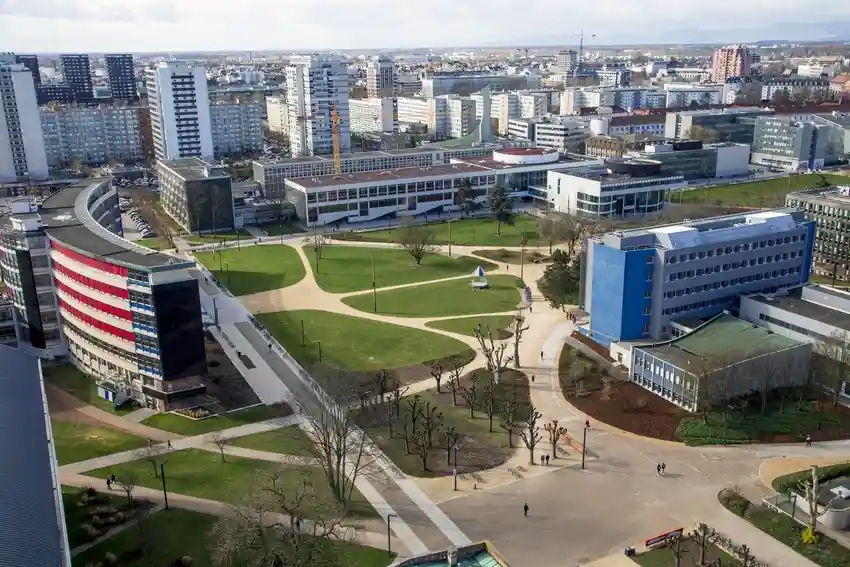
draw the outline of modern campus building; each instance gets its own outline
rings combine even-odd
[[[539,117],[535,118],[518,118],[510,119],[508,123],[508,135],[513,137],[530,141],[539,147],[557,149],[563,152],[577,152],[583,148],[585,140],[589,137],[590,131],[586,124],[579,121],[561,117]]]
[[[350,132],[355,133],[378,132],[391,132],[398,129],[394,117],[397,113],[397,104],[395,98],[368,98],[364,99],[349,99],[350,127]]]
[[[730,215],[670,225],[613,232],[590,238],[586,246],[579,305],[590,314],[590,321],[581,331],[603,346],[622,341],[661,340],[674,336],[674,323],[678,320],[707,318],[736,307],[737,298],[746,294],[765,292],[771,293],[807,284],[814,249],[815,223],[806,220],[802,211],[790,209]]]
[[[334,109],[338,116],[339,152],[345,153],[351,152],[348,80],[346,68],[338,56],[313,54],[309,55],[292,57],[286,69],[287,83],[287,101],[289,113],[289,130],[290,152],[293,157],[320,155],[331,155],[333,151],[333,131],[332,114]]]
[[[221,156],[254,154],[262,151],[263,146],[262,129],[262,120],[263,108],[260,104],[248,102],[236,102],[228,103],[221,102],[210,105],[210,121],[214,156]]]
[[[774,294],[759,294],[742,297],[740,307],[740,317],[779,335],[798,341],[811,343],[816,351],[845,363],[848,353],[847,346],[850,341],[850,293],[827,286],[809,285],[786,293]],[[850,397],[850,384],[844,382],[839,392],[844,397]],[[842,345],[841,348],[821,348],[826,343]]]
[[[132,54],[108,54],[104,56],[111,96],[113,100],[135,101],[139,99],[136,83],[135,67]]]
[[[634,215],[645,215],[658,212],[665,206],[668,192],[683,188],[687,185],[681,174],[662,174],[660,162],[629,158],[611,158],[604,161],[600,160],[565,171],[552,170],[548,172],[544,186],[530,189],[546,201],[550,210],[587,217],[608,218],[621,218]]]
[[[546,174],[551,170],[567,170],[584,166],[590,163],[601,164],[600,160],[586,160],[580,157],[562,157],[557,151],[543,148],[505,148],[491,151],[491,156],[462,159],[453,159],[448,163],[337,175],[329,175],[285,180],[286,196],[294,205],[299,218],[305,219],[309,225],[324,225],[342,222],[359,222],[391,217],[420,215],[444,210],[455,206],[455,193],[460,184],[468,182],[476,199],[482,201],[491,187],[499,185],[508,189],[516,196],[543,200],[547,199],[545,186]]]
[[[0,460],[0,535],[4,544],[0,547],[0,564],[33,567],[72,567],[56,453],[39,359],[20,350],[0,345],[0,445],[3,449],[4,458]]]
[[[786,206],[794,207],[803,211],[807,220],[814,222],[816,226],[816,235],[813,252],[812,273],[845,281],[850,279],[850,187],[832,187],[815,189],[792,193],[786,196]]]
[[[691,412],[763,390],[801,385],[806,379],[812,347],[807,342],[791,339],[730,315],[722,314],[687,334],[666,342],[632,347],[629,368],[632,382]]]
[[[78,159],[81,165],[103,165],[111,159],[123,163],[142,162],[147,156],[147,149],[144,137],[142,113],[148,110],[137,106],[114,106],[88,107],[76,105],[41,109],[40,115],[48,166],[52,168],[67,167],[73,159]]]
[[[773,114],[771,110],[758,107],[746,107],[744,108],[731,108],[716,110],[700,110],[667,112],[666,119],[664,137],[668,139],[688,138],[690,136],[691,128],[695,126],[717,132],[720,141],[725,141],[737,143],[752,144],[755,127],[755,121],[758,117]]]
[[[22,64],[17,63],[12,54],[0,54],[0,133],[0,183],[22,180],[45,180],[48,176],[48,168],[32,72]]]
[[[90,59],[88,54],[62,54],[60,57],[60,68],[65,84],[69,86],[75,102],[87,102],[94,98],[93,85],[91,71]]]
[[[214,154],[211,125],[209,96],[204,68],[173,62],[164,62],[146,70],[146,89],[150,107],[151,125],[155,157],[159,160],[164,160],[191,157],[212,158]]]
[[[392,98],[396,95],[395,76],[395,65],[393,60],[386,56],[379,55],[373,57],[368,61],[366,69],[366,81],[368,98]]]
[[[233,198],[231,177],[226,169],[206,162],[198,158],[184,158],[175,160],[161,161],[157,162],[157,176],[160,182],[160,202],[164,211],[189,232],[210,232],[216,230],[230,230],[234,228]]]
[[[423,167],[448,163],[453,159],[460,159],[490,156],[494,150],[500,149],[503,145],[495,144],[481,144],[456,148],[448,147],[433,144],[423,147],[397,150],[353,153],[341,156],[341,174],[348,174],[387,170],[410,167]],[[276,197],[281,195],[285,189],[285,180],[330,175],[334,173],[334,165],[331,157],[319,156],[299,158],[289,158],[272,161],[253,161],[253,178],[260,183],[267,197]]]
[[[661,163],[660,174],[681,175],[687,180],[721,178],[749,175],[750,149],[749,145],[727,142],[708,144],[693,140],[685,140],[646,144],[642,151],[628,154],[628,156],[657,161]]]
[[[421,80],[421,90],[424,97],[431,98],[450,94],[469,95],[489,86],[492,91],[520,90],[535,85],[529,85],[528,77],[524,75],[498,75],[487,73],[478,74],[458,73],[449,72],[423,76]]]
[[[794,172],[803,170],[824,168],[827,137],[820,134],[818,127],[812,122],[799,122],[790,117],[765,116],[757,118],[753,137],[751,163]]]
[[[119,236],[121,229],[117,192],[108,178],[82,181],[47,198],[37,212],[27,199],[13,202],[1,234],[2,267],[7,296],[13,301],[19,348],[45,359],[67,356],[81,370],[97,378],[116,394],[121,392],[147,406],[162,409],[193,405],[192,398],[206,391],[200,376],[206,372],[206,358],[197,281],[189,273],[195,262],[179,259],[130,243]]]

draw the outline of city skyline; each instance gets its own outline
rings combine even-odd
[[[792,22],[833,21],[850,17],[850,6],[837,0],[828,0],[816,6],[775,5],[764,2],[737,3],[726,0],[705,5],[671,5],[654,0],[636,6],[607,0],[570,7],[553,0],[545,0],[523,7],[523,28],[516,27],[516,14],[509,10],[493,10],[493,3],[473,0],[460,4],[439,0],[429,2],[427,10],[386,0],[367,0],[356,3],[333,0],[288,0],[283,7],[268,0],[245,0],[235,14],[226,3],[200,3],[196,0],[138,0],[103,0],[97,3],[49,0],[0,0],[0,25],[6,32],[4,49],[20,52],[230,50],[286,49],[301,50],[363,49],[428,46],[499,45],[545,38],[567,45],[578,42],[580,28],[597,37],[586,43],[649,42],[681,41],[676,30],[693,29],[693,21],[698,21],[702,30],[717,30],[718,42],[725,31],[756,21],[762,26]]]

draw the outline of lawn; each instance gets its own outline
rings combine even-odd
[[[681,562],[676,562],[675,544],[656,548],[633,557],[633,561],[642,567],[670,567],[676,565],[683,567],[700,567],[699,559],[700,555],[698,542],[686,537],[681,540],[680,548],[681,552]],[[707,543],[705,553],[705,566],[719,560],[721,565],[731,567],[740,567],[741,563],[715,545]]]
[[[836,541],[821,534],[821,540],[817,545],[805,544],[802,539],[802,533],[805,528],[789,517],[774,511],[762,505],[754,505],[741,496],[725,488],[718,497],[722,505],[733,513],[748,521],[757,528],[784,544],[821,567],[845,567],[850,564],[850,549],[844,547]]]
[[[236,229],[238,230],[220,231],[215,234],[207,233],[199,235],[195,233],[185,235],[185,240],[193,244],[201,245],[221,243],[222,242],[233,242],[237,240],[251,240],[256,238],[244,229]]]
[[[404,398],[400,405],[400,417],[394,419],[394,433],[391,438],[387,413],[383,409],[376,413],[368,411],[357,417],[358,422],[367,432],[370,437],[403,472],[420,477],[437,477],[451,474],[454,466],[447,463],[448,456],[442,433],[435,434],[433,450],[429,451],[428,469],[424,471],[420,454],[408,453],[400,431],[411,400],[418,396],[420,410],[429,402],[443,417],[443,431],[452,426],[460,434],[457,469],[462,474],[491,468],[502,464],[512,456],[515,450],[525,450],[517,430],[513,436],[513,448],[509,447],[508,434],[500,425],[503,419],[501,409],[505,400],[515,397],[518,406],[516,417],[518,422],[526,418],[530,404],[528,378],[521,372],[511,369],[502,370],[500,382],[495,388],[493,397],[495,411],[491,433],[488,416],[485,411],[485,397],[481,394],[475,404],[474,418],[470,418],[470,411],[459,391],[456,397],[457,405],[453,405],[451,392],[444,380],[439,395],[435,388]],[[461,377],[461,387],[471,386],[471,376],[479,377],[478,392],[484,392],[484,384],[492,380],[491,373],[481,368]],[[543,441],[537,447],[544,452],[551,451],[551,447]]]
[[[305,232],[304,228],[293,222],[286,221],[282,224],[278,223],[273,223],[260,225],[257,227],[269,236],[275,236],[296,234]]]
[[[273,405],[269,406],[260,405],[203,419],[194,419],[174,413],[159,413],[144,420],[143,424],[186,436],[195,436],[252,423],[283,417],[292,414],[289,406]]]
[[[323,290],[333,293],[343,293],[372,289],[373,257],[375,266],[375,282],[377,288],[473,274],[478,265],[487,270],[497,267],[484,261],[468,257],[450,257],[439,254],[426,255],[419,266],[406,250],[340,245],[322,247],[318,265],[313,247],[305,245],[304,249],[318,284]]]
[[[258,433],[233,439],[231,444],[238,447],[263,451],[307,457],[313,456],[310,450],[312,443],[299,426],[289,426],[277,430]]]
[[[62,499],[69,544],[72,549],[99,537],[104,533],[130,520],[135,513],[141,512],[151,506],[149,502],[138,501],[136,508],[132,509],[124,496],[116,494],[108,494],[94,491],[86,492],[81,488],[62,486]],[[93,516],[99,517],[95,523]]]
[[[200,252],[195,254],[196,259],[203,264],[235,295],[245,295],[287,287],[295,284],[305,277],[306,271],[300,257],[293,247],[282,245],[253,245],[236,249],[232,248],[209,252]]]
[[[850,178],[843,176],[824,174],[805,174],[753,182],[746,182],[685,191],[683,195],[673,194],[670,200],[678,204],[680,195],[685,203],[734,206],[767,207],[784,206],[787,193],[795,191],[817,187],[824,181],[835,185],[847,184]]]
[[[63,465],[116,453],[140,448],[147,445],[147,440],[115,429],[91,426],[79,423],[53,419],[51,425],[58,462]]]
[[[94,379],[80,371],[71,364],[60,363],[60,364],[43,365],[43,372],[46,383],[54,385],[82,402],[96,407],[100,409],[122,415],[133,411],[138,408],[134,403],[128,402],[119,408],[115,408],[114,404],[105,400],[97,395],[97,389]]]
[[[776,478],[772,483],[772,488],[779,493],[786,493],[790,490],[797,491],[801,481],[812,479],[811,469],[805,469],[798,472],[785,475]],[[850,463],[842,463],[818,468],[818,477],[822,483],[838,478],[850,475]]]
[[[534,245],[540,241],[538,230],[538,223],[536,218],[529,215],[519,214],[516,218],[513,226],[502,224],[501,229],[501,235],[497,234],[497,222],[493,219],[468,219],[451,221],[451,239],[453,244],[473,246],[521,246],[523,236],[528,239],[527,244]],[[357,240],[396,242],[399,233],[398,229],[389,229],[376,231],[348,234],[347,238]],[[434,230],[437,244],[449,244],[449,224],[446,220],[438,222],[430,222],[426,225]]]
[[[318,363],[320,349],[323,362],[332,363],[349,370],[368,370],[389,369],[419,364],[428,361],[463,353],[469,350],[466,344],[446,336],[421,330],[323,311],[309,310],[259,314],[255,316],[300,363],[310,365]],[[303,343],[301,332],[303,323],[304,332]]]
[[[154,542],[150,563],[143,557],[119,563],[124,567],[145,567],[149,565],[172,565],[174,561],[185,555],[193,557],[192,567],[210,567],[214,565],[212,555],[215,544],[210,533],[217,519],[209,515],[177,509],[159,512],[148,518],[144,525],[150,541]],[[333,547],[337,553],[335,564],[341,567],[384,567],[394,559],[388,556],[386,551],[350,543],[329,541],[328,545]],[[105,553],[110,552],[117,556],[130,552],[136,548],[139,542],[138,530],[128,529],[114,536],[106,541],[75,557],[73,561],[74,567],[83,567],[89,564],[104,564]]]
[[[433,317],[507,312],[516,310],[521,298],[519,291],[520,280],[516,276],[504,275],[497,275],[486,278],[491,288],[484,290],[472,288],[468,279],[462,279],[397,289],[377,293],[377,314],[407,317]],[[371,292],[342,299],[344,303],[361,311],[373,312],[373,297]]]
[[[774,392],[769,399],[763,416],[761,412],[761,401],[757,395],[749,399],[742,409],[729,411],[728,424],[724,425],[724,414],[719,411],[708,412],[708,424],[704,423],[702,416],[683,418],[676,433],[676,437],[690,445],[725,444],[735,444],[755,442],[802,442],[809,433],[815,441],[850,438],[850,409],[841,406],[833,408],[830,401],[823,399],[819,402],[815,396],[807,396],[798,411],[795,392],[787,392],[784,408],[780,402],[778,393]]]
[[[538,263],[548,261],[549,255],[543,252],[532,249],[526,249],[524,252],[520,250],[509,250],[502,248],[498,249],[486,249],[472,251],[476,256],[480,256],[499,263],[518,265],[522,263],[527,264]]]
[[[168,491],[200,498],[236,504],[243,502],[246,496],[254,492],[259,482],[266,482],[272,474],[278,474],[278,486],[296,488],[305,475],[309,475],[313,494],[307,497],[325,501],[332,498],[320,468],[287,467],[275,462],[249,459],[228,455],[223,463],[218,452],[212,452],[196,449],[168,452],[165,468]],[[135,474],[138,479],[137,485],[158,490],[162,488],[162,480],[153,474],[153,466],[145,460],[136,460],[87,472],[86,475],[104,479],[114,473],[120,481],[122,475]],[[375,512],[359,492],[354,493],[351,513],[358,516],[372,516]]]
[[[173,248],[169,243],[167,239],[162,237],[154,237],[150,238],[145,238],[135,241],[135,243],[157,251],[167,249]]]
[[[474,336],[474,328],[479,324],[490,329],[494,333],[494,338],[503,339],[510,338],[512,334],[509,329],[512,325],[514,318],[512,315],[497,315],[495,316],[480,316],[438,320],[427,322],[426,326],[437,329],[443,330],[468,336]]]

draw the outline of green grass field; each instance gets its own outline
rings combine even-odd
[[[489,327],[493,333],[495,338],[507,338],[513,335],[509,330],[514,318],[512,315],[498,315],[496,316],[482,316],[458,318],[433,321],[426,323],[426,326],[468,336],[474,336],[474,328],[479,324],[485,327]]]
[[[786,194],[790,192],[818,187],[824,179],[829,183],[838,185],[850,183],[850,177],[827,174],[807,174],[753,182],[746,182],[686,191],[681,195],[676,192],[671,197],[671,202],[678,203],[680,195],[683,203],[751,207],[784,207]]]
[[[137,240],[135,243],[157,251],[167,249],[170,247],[169,243],[167,239],[162,237],[154,237],[150,238],[145,238]]]
[[[93,378],[83,373],[70,364],[63,363],[52,365],[44,365],[43,370],[46,383],[55,386],[83,402],[103,410],[122,415],[134,411],[138,407],[129,402],[116,410],[113,403],[105,400],[97,395],[97,388]]]
[[[297,426],[289,426],[277,430],[258,433],[233,439],[231,444],[238,447],[276,453],[308,457],[312,455],[310,451],[312,444],[302,430]]]
[[[377,293],[377,310],[378,314],[407,317],[432,317],[506,312],[515,310],[521,299],[518,289],[520,279],[507,275],[496,275],[487,278],[490,288],[485,290],[477,290],[471,287],[468,279],[454,280],[392,290]],[[373,298],[371,293],[344,298],[343,302],[350,306],[363,311],[373,312]]]
[[[147,440],[118,430],[53,419],[51,423],[57,459],[60,465],[86,460],[111,454],[140,448],[147,445]]]
[[[254,245],[236,249],[232,248],[214,252],[202,252],[195,254],[196,259],[203,264],[235,295],[246,295],[291,286],[303,279],[306,274],[305,268],[296,250],[290,246],[272,245]]]
[[[322,362],[330,362],[349,370],[370,370],[398,368],[461,353],[468,350],[468,346],[460,341],[438,334],[370,320],[362,318],[314,310],[299,310],[255,315],[256,317],[300,363],[310,365],[319,362],[319,347],[322,352]],[[304,321],[305,343],[302,346],[301,321]]]
[[[473,246],[520,246],[523,235],[528,238],[528,244],[532,245],[537,244],[539,239],[537,219],[531,216],[522,214],[517,216],[513,226],[501,225],[501,235],[497,234],[497,222],[492,219],[467,219],[451,221],[451,240],[453,244]],[[361,235],[363,240],[395,242],[399,234],[397,229],[384,230],[356,233]],[[441,244],[449,244],[449,224],[446,220],[438,222],[429,222],[427,226],[435,231],[436,243]]]
[[[172,565],[183,556],[187,555],[193,558],[192,567],[213,567],[213,551],[215,547],[215,541],[210,533],[217,520],[214,516],[178,509],[173,509],[166,511],[160,511],[148,518],[145,523],[145,531],[150,542],[154,542],[149,562],[147,557],[141,557],[133,561],[120,563],[124,567],[146,567],[150,565]],[[341,567],[384,567],[393,560],[384,550],[348,543],[327,540],[327,545],[335,552],[334,565]],[[139,544],[139,532],[135,529],[127,529],[73,558],[73,567],[105,564],[104,559],[107,552],[120,557],[121,553],[134,549]]]
[[[333,293],[342,293],[366,290],[372,287],[372,264],[374,256],[376,288],[426,281],[470,274],[480,265],[486,270],[496,268],[492,263],[467,257],[449,257],[438,254],[428,254],[419,266],[406,250],[341,245],[335,246],[324,246],[321,251],[322,255],[317,264],[314,248],[308,245],[304,249],[318,284],[323,290]]]
[[[194,436],[266,420],[284,417],[292,413],[287,406],[276,405],[270,406],[260,405],[204,419],[193,419],[172,413],[158,413],[144,420],[143,424],[186,436]]]
[[[254,491],[258,481],[264,482],[274,474],[278,474],[278,486],[283,488],[290,487],[294,490],[307,474],[310,478],[312,497],[324,501],[332,498],[320,468],[286,467],[276,462],[256,460],[227,455],[223,463],[218,452],[211,452],[197,449],[169,452],[165,466],[168,490],[181,494],[217,501],[238,504]],[[137,475],[139,486],[155,489],[162,489],[161,479],[154,475],[153,465],[145,460],[137,460],[87,472],[86,475],[104,479],[114,473],[119,480],[128,473]],[[352,513],[359,516],[370,516],[375,513],[363,496],[356,492],[352,504]]]

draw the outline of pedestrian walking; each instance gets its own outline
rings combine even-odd
[[[534,383],[535,381],[535,375],[532,375],[531,378],[531,382]]]
[[[542,467],[545,463],[545,455],[541,454],[540,457],[540,464]]]
[[[666,463],[662,462],[661,465],[661,474],[664,475],[666,474]]]
[[[108,478],[106,480],[106,485],[108,490],[110,490],[112,489],[111,484],[111,480],[112,479]]]
[[[661,476],[661,464],[657,464],[656,467],[658,477],[659,476]]]
[[[269,343],[268,346],[269,353],[270,352],[272,351],[272,343]]]
[[[112,483],[115,483],[117,481],[116,477],[117,476],[113,473],[110,478]]]
[[[530,509],[528,504],[526,502],[523,507],[524,515],[526,518],[528,515],[529,509]]]
[[[548,454],[546,454],[545,459],[546,466],[550,465],[549,464],[550,459],[550,455]]]
[[[805,443],[806,447],[811,447],[812,443],[812,439],[810,434],[807,434],[805,439]]]
[[[167,447],[169,450],[172,449],[172,445],[170,440],[167,440]]]
[[[153,440],[150,438],[148,438],[148,444],[150,448],[153,444]]]
[[[590,423],[589,418],[586,418],[585,424],[585,428],[588,429],[590,429]]]
[[[544,357],[544,351],[541,350],[540,354],[540,358],[543,359]]]
[[[532,313],[533,313],[533,307],[530,303],[529,305],[529,312]]]

